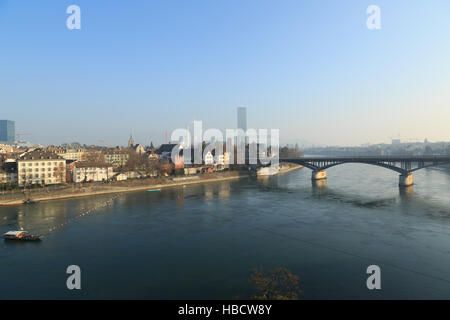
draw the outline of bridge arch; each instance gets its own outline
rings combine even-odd
[[[374,162],[354,161],[349,161],[347,162],[340,162],[334,163],[321,167],[320,167],[315,170],[324,170],[340,165],[354,163],[360,164],[364,164],[376,166],[384,168],[389,169],[398,173],[403,174],[408,174],[409,171],[403,169],[396,166],[383,163]]]
[[[450,156],[433,156],[372,156],[338,157],[308,157],[289,159],[280,159],[280,162],[289,162],[299,164],[312,170],[312,180],[320,180],[327,179],[326,169],[336,166],[351,163],[367,164],[384,168],[391,170],[400,174],[399,181],[399,186],[409,186],[413,184],[413,172],[421,169],[450,163]]]

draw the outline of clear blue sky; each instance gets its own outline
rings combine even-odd
[[[95,0],[47,1],[0,0],[0,119],[15,120],[18,133],[32,133],[27,138],[36,143],[53,144],[76,141],[89,144],[104,140],[110,145],[125,144],[131,131],[139,143],[164,142],[164,132],[185,126],[191,119],[203,120],[206,127],[236,128],[236,106],[247,107],[249,128],[281,128],[281,142],[304,140],[319,144],[357,145],[363,143],[389,142],[389,137],[450,140],[450,0],[416,1],[346,0],[342,1],[258,0],[213,0],[107,1]],[[82,30],[66,29],[66,8],[72,4],[80,5],[82,15]],[[366,28],[366,8],[372,4],[380,5],[382,30],[371,31]]]

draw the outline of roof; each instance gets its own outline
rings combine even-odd
[[[29,152],[24,154],[18,159],[19,161],[30,160],[66,160],[55,153],[47,151],[34,150],[36,151]]]
[[[129,151],[127,150],[107,150],[105,153],[105,155],[119,155],[117,154],[129,155]]]
[[[113,165],[108,163],[100,163],[96,162],[82,161],[84,162],[78,161],[80,162],[75,162],[74,165],[77,168],[94,168],[92,167],[100,168],[113,167]]]
[[[28,233],[25,231],[10,231],[4,234],[6,236],[17,236],[23,233]]]
[[[172,152],[173,148],[177,147],[179,145],[177,144],[162,144],[156,151],[156,153],[160,154],[164,152]]]

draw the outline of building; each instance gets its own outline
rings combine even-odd
[[[86,151],[80,148],[77,149],[73,148],[72,149],[68,148],[50,146],[50,147],[45,148],[45,151],[47,151],[55,153],[61,157],[67,160],[78,161],[85,161],[86,155]]]
[[[86,159],[86,151],[85,151],[82,149],[65,149],[64,152],[59,155],[67,160],[80,161],[85,161]]]
[[[11,153],[16,152],[17,148],[17,147],[9,145],[1,144],[0,145],[0,154],[7,154]]]
[[[111,164],[115,167],[125,166],[128,162],[130,156],[128,151],[122,150],[116,150],[118,151],[113,151],[108,153],[104,155],[104,159],[107,163]]]
[[[0,143],[10,144],[14,144],[15,140],[15,123],[14,121],[6,120],[0,120]]]
[[[237,110],[237,127],[238,129],[242,129],[244,132],[247,131],[247,113],[246,108],[242,107],[238,107]]]
[[[214,164],[224,166],[229,166],[231,158],[231,156],[229,152],[225,151],[224,152],[220,154],[215,152],[213,149],[212,154],[214,158]]]
[[[185,165],[184,160],[184,150],[181,150],[181,153],[175,156],[175,159],[171,159],[172,163],[173,162],[175,170],[176,169],[183,169]]]
[[[145,153],[146,151],[144,146],[140,144],[134,144],[134,140],[131,134],[128,143],[128,148],[133,150],[140,155]]]
[[[45,185],[66,183],[66,160],[54,153],[46,151],[35,150],[24,154],[17,160],[18,180],[19,187],[34,184],[38,184]]]
[[[113,178],[114,174],[113,171],[113,167],[111,164],[90,162],[85,161],[83,162],[75,162],[73,166],[72,175],[72,180],[77,183],[82,182],[86,182],[107,181]]]
[[[156,150],[152,150],[147,152],[147,156],[149,161],[155,161],[159,160],[159,156],[156,152]]]
[[[16,184],[18,183],[17,170],[17,165],[16,161],[12,160],[7,160],[7,161],[0,163],[0,184]]]
[[[137,154],[141,155],[145,153],[146,152],[144,146],[140,145],[142,144],[138,144],[134,146],[133,145],[133,149]]]
[[[125,173],[119,173],[115,175],[114,178],[117,181],[125,181],[129,178],[128,177]]]
[[[133,148],[134,146],[134,141],[132,136],[131,134],[128,142],[128,146],[129,148]]]
[[[204,164],[207,165],[213,165],[214,163],[214,156],[212,151],[208,151],[204,156]]]
[[[171,159],[172,151],[174,148],[178,148],[178,153],[179,155],[180,148],[178,144],[162,144],[156,151],[156,152],[159,156],[160,159]]]
[[[237,110],[237,129],[240,130],[240,131],[236,139],[238,144],[241,143],[245,143],[247,140],[245,134],[247,130],[247,113],[246,108],[242,107],[238,107]]]

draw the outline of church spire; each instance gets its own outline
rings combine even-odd
[[[133,134],[130,134],[130,138],[128,143],[128,147],[130,148],[134,147],[134,141],[132,135]]]

